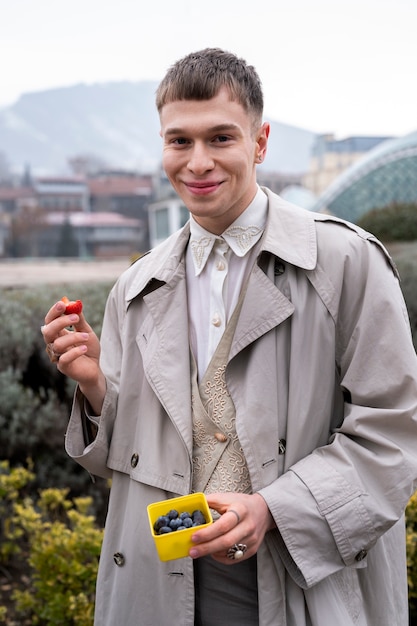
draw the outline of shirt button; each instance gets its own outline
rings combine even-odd
[[[214,326],[217,327],[221,326],[221,319],[218,313],[216,313],[213,317],[211,321]]]
[[[131,462],[131,467],[134,468],[138,465],[139,457],[140,456],[136,453],[134,453],[131,458],[130,464]]]
[[[217,441],[222,442],[222,443],[227,441],[227,439],[228,439],[226,435],[220,432],[216,433],[215,433],[214,437],[215,437]]]
[[[218,261],[216,265],[218,271],[223,271],[225,268],[225,263],[222,261]]]
[[[358,552],[359,553],[355,556],[355,560],[359,562],[366,558],[367,554],[367,551],[364,549],[363,549]]]

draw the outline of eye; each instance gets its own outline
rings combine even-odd
[[[184,145],[188,143],[187,139],[183,138],[184,137],[180,137],[175,139],[171,142],[177,145]]]
[[[225,135],[218,135],[215,139],[215,141],[221,143],[225,143],[229,141],[230,141],[230,137]]]

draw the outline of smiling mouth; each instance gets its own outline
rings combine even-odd
[[[203,195],[208,194],[216,190],[221,186],[221,182],[209,182],[200,182],[184,183],[187,189],[192,193],[198,195]]]

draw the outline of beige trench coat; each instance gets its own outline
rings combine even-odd
[[[407,626],[407,591],[403,512],[417,477],[417,366],[406,311],[394,268],[381,245],[366,232],[327,216],[313,214],[288,204],[267,190],[269,198],[269,215],[260,258],[251,276],[227,366],[227,384],[236,407],[236,425],[254,487],[266,500],[279,529],[268,533],[258,553],[260,626],[332,626],[356,625]],[[96,439],[86,446],[83,436],[83,400],[77,392],[66,438],[66,451],[92,474],[112,478],[112,487],[98,579],[95,626],[193,626],[193,566],[190,558],[160,563],[149,530],[145,507],[151,502],[189,492],[191,483],[192,428],[190,402],[190,372],[184,258],[189,225],[126,270],[109,296],[102,333],[102,365],[109,384]]]

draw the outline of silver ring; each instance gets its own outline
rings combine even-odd
[[[227,512],[229,512],[234,513],[237,519],[237,523],[240,523],[240,517],[238,513],[233,509],[228,509]]]
[[[238,543],[240,544],[235,544],[228,550],[227,555],[228,558],[236,560],[240,560],[244,555],[244,554],[247,550],[247,545],[242,543]]]
[[[56,353],[53,348],[53,343],[48,343],[45,349],[51,362],[54,363],[58,362],[61,355]]]

